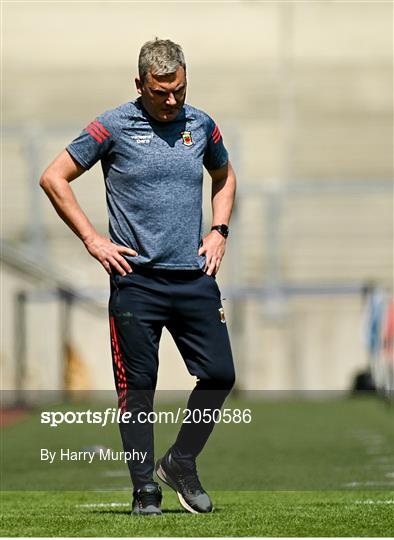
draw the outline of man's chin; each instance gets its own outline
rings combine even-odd
[[[178,115],[179,114],[179,110],[177,109],[176,111],[164,112],[160,113],[159,117],[160,121],[166,122],[174,120]]]

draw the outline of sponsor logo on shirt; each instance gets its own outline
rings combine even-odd
[[[151,134],[143,135],[131,135],[131,139],[135,141],[136,141],[137,144],[149,144],[151,141],[153,137],[153,136],[152,132]]]
[[[183,131],[182,133],[181,131],[182,141],[185,146],[192,146],[193,144],[192,136],[190,131]]]

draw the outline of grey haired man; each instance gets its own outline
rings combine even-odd
[[[205,112],[185,104],[186,88],[186,65],[181,47],[169,40],[156,39],[143,45],[139,58],[139,77],[135,79],[139,98],[99,115],[83,130],[49,166],[43,174],[40,183],[60,216],[84,243],[89,254],[101,264],[110,276],[109,316],[114,374],[120,409],[134,414],[152,411],[157,378],[159,343],[163,326],[169,330],[191,375],[198,379],[188,401],[191,422],[182,424],[177,439],[155,466],[153,450],[153,425],[149,423],[121,423],[120,428],[124,450],[148,452],[144,462],[129,461],[129,468],[133,487],[133,514],[160,515],[162,495],[159,484],[153,480],[154,469],[159,478],[176,491],[181,505],[191,513],[212,512],[213,506],[197,475],[196,460],[214,428],[214,412],[219,410],[234,384],[235,375],[230,343],[216,275],[224,256],[230,218],[235,195],[236,179],[218,126]],[[105,180],[109,220],[109,238],[99,235],[77,202],[69,184],[100,160]],[[202,187],[204,166],[212,177],[212,228],[206,236],[202,234]],[[207,422],[197,412],[211,412]]]

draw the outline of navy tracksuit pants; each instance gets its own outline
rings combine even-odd
[[[119,399],[119,407],[124,411],[132,412],[134,418],[139,411],[152,412],[157,378],[159,343],[163,327],[169,330],[181,354],[190,374],[197,377],[197,383],[188,400],[187,408],[191,410],[220,409],[234,383],[235,375],[230,343],[218,286],[214,277],[208,275],[201,270],[167,270],[149,269],[135,266],[132,273],[125,276],[115,275],[111,277],[111,293],[109,303],[111,346],[116,387]],[[153,423],[120,423],[121,435],[125,451],[148,452],[144,463],[137,461],[129,461],[130,474],[135,490],[153,480],[154,462]],[[173,456],[187,467],[201,451],[214,427],[214,422],[198,422],[199,416],[190,414],[191,423],[183,423],[176,440],[171,449]]]

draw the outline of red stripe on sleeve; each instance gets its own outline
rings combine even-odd
[[[89,123],[89,128],[94,131],[97,135],[98,136],[102,139],[102,142],[106,140],[108,137],[102,134],[102,133],[92,122],[90,125]]]
[[[106,138],[111,135],[109,131],[96,120],[92,122],[99,130],[102,134],[106,136],[105,138]]]
[[[97,141],[101,144],[102,143],[104,139],[95,132],[90,125],[85,128],[88,133]]]
[[[221,134],[219,129],[217,125],[215,125],[215,127],[212,133],[212,137],[215,144],[217,144],[221,138]]]

